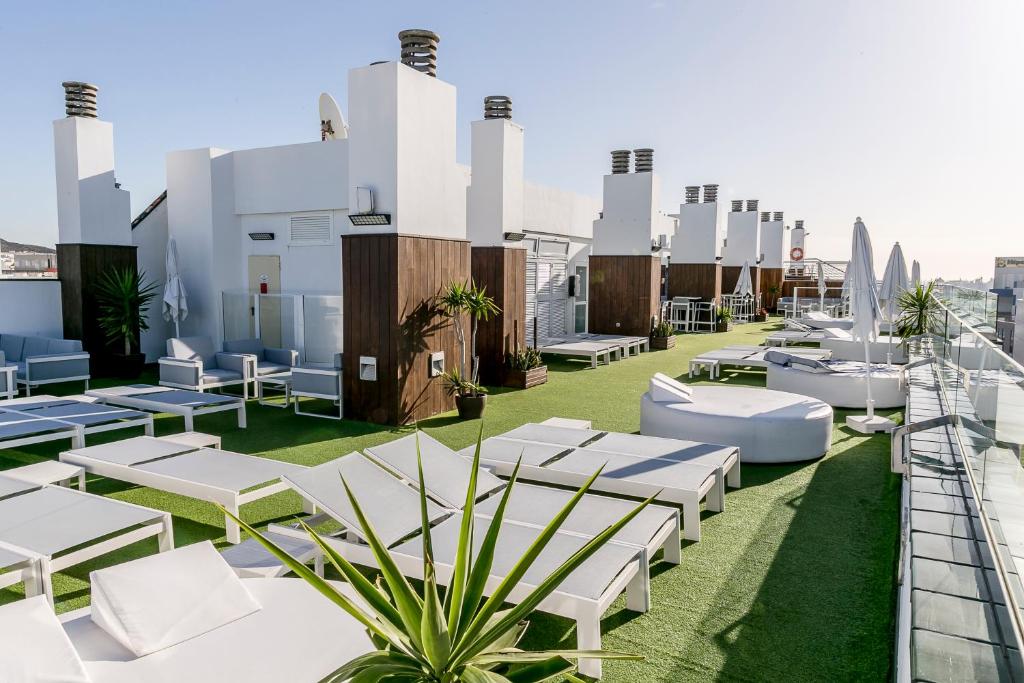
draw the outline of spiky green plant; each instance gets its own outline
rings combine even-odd
[[[464,307],[471,319],[471,378],[474,383],[479,381],[479,358],[476,352],[476,345],[479,322],[488,320],[501,312],[494,299],[486,294],[486,288],[478,285],[472,280],[466,295]]]
[[[132,342],[138,342],[139,333],[149,329],[145,314],[151,301],[156,295],[156,284],[145,282],[145,273],[140,273],[130,267],[120,268],[112,267],[104,272],[97,284],[95,294],[99,310],[97,323],[111,345],[122,343],[125,356],[130,355]]]
[[[457,368],[452,368],[451,370],[444,372],[441,376],[444,383],[446,393],[450,396],[479,396],[487,393],[486,388],[477,384],[470,379],[462,376]]]
[[[479,320],[488,320],[502,311],[491,297],[487,296],[485,287],[478,286],[474,280],[467,284],[452,280],[437,298],[437,305],[453,322],[460,347],[460,362],[459,373],[466,378],[466,343],[461,314],[469,314],[471,323],[470,342],[471,368],[468,376],[475,383],[479,378],[479,360],[476,354],[476,343]]]
[[[466,376],[465,349],[466,347],[462,316],[465,312],[466,302],[469,288],[464,282],[452,281],[445,288],[437,298],[436,303],[439,309],[452,320],[460,350],[460,362],[458,370],[461,376]]]
[[[897,305],[899,309],[899,315],[896,321],[896,333],[904,340],[914,336],[925,334],[935,325],[940,307],[933,294],[933,284],[929,282],[926,287],[919,284],[915,287],[901,292],[897,299]]]
[[[526,618],[572,573],[652,502],[654,496],[638,504],[631,512],[601,532],[560,565],[527,596],[508,610],[501,607],[602,471],[595,472],[557,514],[488,597],[486,591],[506,506],[518,479],[519,462],[514,470],[475,557],[473,524],[482,435],[481,426],[464,503],[459,539],[450,581],[442,599],[435,572],[430,527],[419,443],[417,438],[418,477],[423,537],[423,583],[419,592],[401,572],[364,513],[343,476],[341,481],[379,570],[383,586],[375,585],[304,522],[301,526],[362,600],[358,604],[232,513],[225,511],[246,531],[301,578],[364,626],[378,650],[354,659],[322,680],[329,683],[384,681],[396,683],[534,683],[562,675],[572,681],[577,658],[641,659],[634,655],[606,651],[560,650],[529,652],[516,647],[527,629]]]

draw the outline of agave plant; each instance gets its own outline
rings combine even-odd
[[[939,309],[939,305],[933,295],[933,284],[929,283],[926,288],[920,284],[915,287],[901,292],[896,300],[900,312],[896,322],[896,333],[903,339],[927,333],[934,326]]]
[[[580,658],[641,659],[635,655],[599,650],[524,651],[517,647],[527,628],[526,617],[568,577],[652,501],[653,497],[638,504],[631,512],[586,543],[513,608],[502,609],[503,604],[601,472],[595,472],[547,526],[489,596],[485,594],[506,505],[518,478],[518,462],[478,551],[474,557],[473,524],[480,456],[481,430],[474,456],[451,579],[442,599],[435,571],[422,467],[417,440],[423,547],[423,583],[419,592],[401,572],[360,507],[357,498],[343,478],[342,483],[381,574],[381,586],[370,581],[308,525],[299,523],[362,600],[356,603],[239,518],[231,515],[246,531],[300,577],[364,626],[378,649],[352,660],[322,680],[329,683],[384,681],[399,683],[536,683],[559,675],[576,682],[574,661]]]

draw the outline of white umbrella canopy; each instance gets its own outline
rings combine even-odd
[[[912,264],[911,273],[911,285],[915,288],[921,284],[921,277],[920,264],[917,260],[913,260]]]
[[[824,298],[827,291],[827,284],[825,278],[824,270],[819,263],[817,271],[817,288],[819,295],[820,302],[819,305],[820,310],[824,311]]]
[[[899,243],[896,242],[890,254],[878,295],[879,299],[886,302],[887,319],[890,325],[887,355],[887,365],[891,365],[892,351],[893,311],[894,304],[900,293],[910,288],[910,280],[907,273],[906,263]]]
[[[181,279],[175,240],[173,237],[168,240],[165,260],[166,280],[162,299],[164,320],[175,322],[175,336],[180,336],[179,327],[179,321],[185,319],[188,314],[187,294]]]
[[[869,343],[877,338],[882,314],[875,286],[876,280],[873,262],[873,252],[869,234],[862,220],[858,216],[853,232],[851,262],[849,267],[851,298],[850,305],[853,322],[851,333],[854,340],[863,341],[866,373],[866,398],[867,416],[849,416],[846,421],[848,425],[862,432],[871,432],[888,429],[895,424],[884,418],[876,418],[874,414],[874,403],[871,392],[871,369]]]
[[[749,261],[745,261],[740,273],[733,293],[743,296],[753,296],[753,288],[749,264]]]

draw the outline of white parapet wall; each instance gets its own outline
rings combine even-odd
[[[676,264],[714,264],[721,244],[721,233],[718,222],[718,202],[706,202],[704,203],[690,203],[680,205],[678,222],[672,239],[670,261]]]
[[[784,238],[786,233],[782,219],[760,222],[760,253],[764,256],[760,267],[776,269],[783,267],[783,263],[786,258]]]
[[[472,156],[472,174],[467,200],[467,236],[475,246],[501,246],[505,243],[503,237],[505,232],[522,232],[524,228],[524,132],[522,126],[505,119],[499,118],[475,121],[471,123]]]
[[[759,217],[758,211],[731,211],[728,215],[727,223],[726,246],[724,250],[722,262],[722,266],[743,266],[745,262],[754,267],[761,254],[760,246]]]
[[[55,279],[0,279],[0,334],[14,334],[28,336],[63,337],[63,320],[60,282]]]

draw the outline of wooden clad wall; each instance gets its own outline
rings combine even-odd
[[[589,330],[595,333],[646,336],[650,333],[651,318],[658,316],[660,304],[660,283],[661,265],[658,256],[591,256],[589,260],[590,287],[589,292]]]
[[[730,294],[734,292],[742,267],[743,266],[722,266],[722,292]],[[756,298],[760,292],[760,268],[755,266],[750,266],[751,281],[754,288],[754,297]]]
[[[477,341],[477,353],[480,358],[480,381],[485,384],[496,385],[502,382],[505,353],[513,351],[517,345],[521,348],[525,346],[526,296],[525,289],[526,249],[491,246],[493,247],[472,247],[472,277],[478,286],[485,287],[487,295],[493,298],[502,312],[488,321],[479,322]]]
[[[110,351],[106,338],[97,323],[98,309],[95,293],[98,280],[112,268],[137,270],[136,246],[80,244],[57,244],[58,275],[61,285],[63,329],[65,339],[81,339],[84,350],[89,351],[92,372],[97,375],[110,366],[108,360]],[[115,353],[123,353],[123,347],[112,348]],[[160,306],[158,299],[150,306]]]
[[[470,244],[465,241],[423,237],[375,234],[343,236],[342,241],[342,263],[344,326],[344,350],[343,392],[346,417],[386,424],[405,424],[453,409],[455,401],[445,394],[442,379],[430,377],[430,354],[437,351],[444,351],[446,369],[457,366],[460,356],[454,326],[437,309],[435,301],[444,286],[452,280],[468,281],[470,277]],[[361,355],[377,358],[377,381],[359,380],[359,363]]]
[[[778,286],[781,290],[784,278],[784,270],[781,268],[771,268],[759,267],[760,290],[763,296],[762,305],[770,312],[774,312],[776,308],[778,298],[781,294],[772,295],[768,292],[772,285]]]
[[[667,297],[684,296],[700,297],[705,300],[719,300],[722,292],[722,265],[717,264],[670,264],[668,268],[668,276]]]
[[[800,294],[801,298],[817,296],[817,279],[807,279],[805,280],[784,280],[782,284],[782,297],[792,297],[796,288],[801,288]],[[833,297],[838,297],[843,285],[842,280],[826,280],[826,283],[829,288],[828,296]]]

